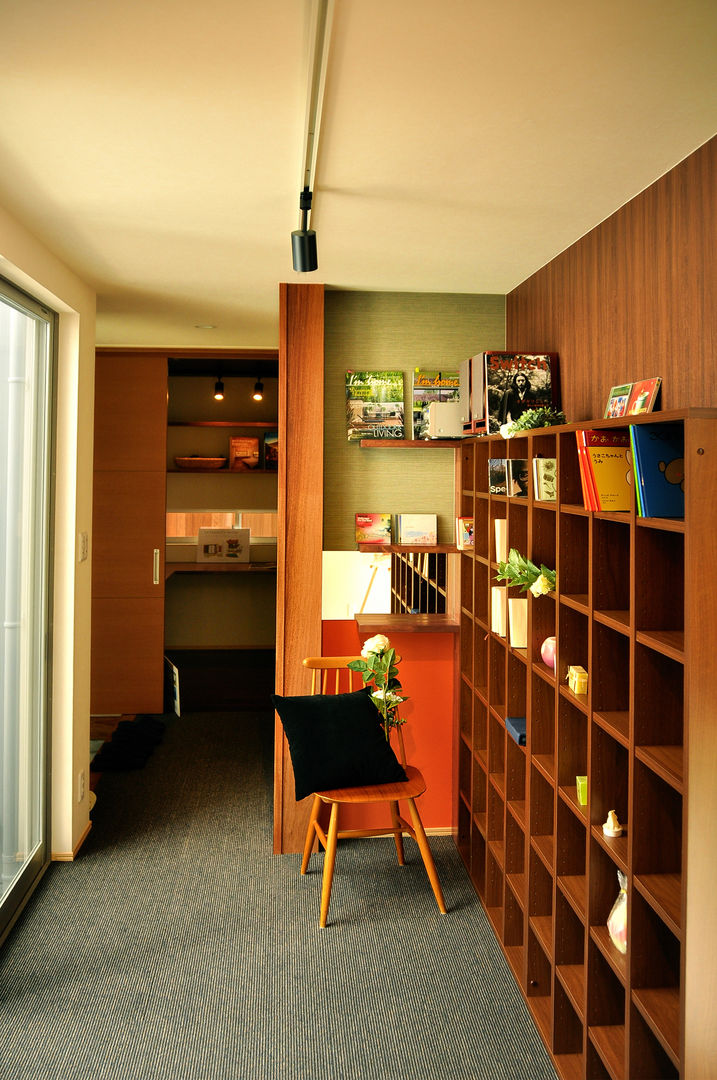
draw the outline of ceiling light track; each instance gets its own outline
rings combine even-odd
[[[294,270],[300,272],[310,272],[318,268],[316,232],[309,228],[309,214],[312,208],[312,190],[315,180],[315,170],[324,97],[331,27],[335,0],[316,0],[314,30],[309,67],[309,81],[304,141],[304,153],[302,183],[299,200],[300,220],[299,229],[292,232],[292,261]]]

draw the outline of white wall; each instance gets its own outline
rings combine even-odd
[[[95,293],[0,206],[0,275],[59,313],[54,563],[52,675],[52,727],[51,848],[54,858],[72,858],[88,828],[90,624],[91,600],[91,560],[76,562],[76,538],[81,531],[91,534],[95,324]],[[77,779],[82,770],[86,778],[84,798],[78,802]]]

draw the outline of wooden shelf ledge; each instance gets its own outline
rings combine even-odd
[[[369,634],[384,633],[388,635],[395,633],[458,633],[461,625],[449,615],[429,614],[368,614],[360,613],[353,615],[360,634]]]
[[[188,562],[165,562],[165,581],[175,573],[275,573],[277,568],[276,562],[255,563],[210,563]]]

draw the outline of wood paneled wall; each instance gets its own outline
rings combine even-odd
[[[560,354],[562,399],[568,421],[602,417],[610,386],[656,375],[662,376],[662,409],[717,405],[717,383],[714,377],[717,310],[716,252],[717,136],[691,155],[515,289],[507,298],[507,349],[531,351],[556,351]]]

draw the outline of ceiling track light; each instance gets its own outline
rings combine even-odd
[[[318,267],[316,232],[308,227],[308,216],[312,206],[312,190],[317,154],[319,133],[325,88],[331,26],[333,17],[334,0],[316,0],[314,33],[309,61],[309,79],[304,144],[304,159],[302,185],[299,204],[300,214],[300,227],[291,233],[293,269],[301,273],[315,271]]]
[[[215,400],[220,401],[224,400],[224,383],[219,375],[214,387],[214,393],[213,395]]]
[[[264,392],[264,386],[262,382],[260,376],[256,381],[252,395],[253,400],[257,401],[262,401]]]
[[[300,194],[301,225],[299,230],[293,231],[291,235],[292,245],[292,254],[293,270],[300,272],[310,272],[316,270],[318,266],[316,234],[314,230],[308,229],[308,215],[311,209],[312,201],[312,192],[306,187]]]

